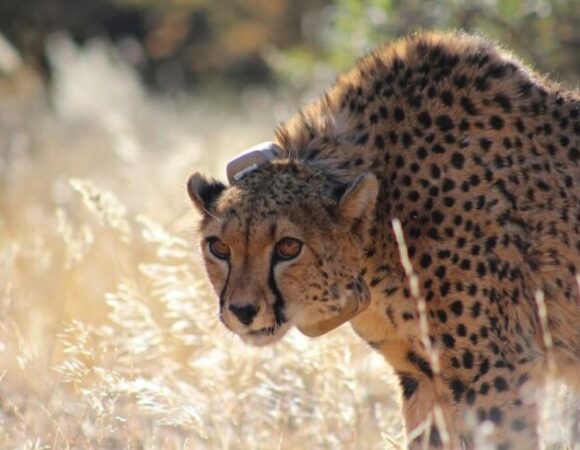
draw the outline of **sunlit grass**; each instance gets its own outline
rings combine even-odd
[[[401,442],[401,426],[391,372],[347,327],[315,341],[294,332],[274,348],[256,350],[245,346],[219,324],[214,296],[209,292],[195,245],[194,216],[183,188],[186,178],[193,170],[206,170],[219,176],[226,157],[256,142],[270,138],[275,124],[289,108],[275,105],[260,90],[243,94],[245,105],[257,104],[256,112],[227,114],[207,99],[156,99],[142,89],[135,75],[112,56],[106,46],[97,42],[82,51],[59,39],[50,48],[56,75],[48,92],[41,90],[32,76],[28,86],[6,90],[12,96],[0,107],[2,147],[0,160],[0,448],[101,448],[225,449],[382,448],[389,442]],[[273,116],[266,103],[279,112]]]

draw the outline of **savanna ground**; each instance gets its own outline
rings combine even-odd
[[[223,179],[223,166],[228,157],[251,145],[269,138],[277,122],[288,117],[299,103],[283,93],[269,95],[263,90],[247,91],[240,102],[227,109],[206,98],[153,96],[144,90],[135,74],[109,51],[105,44],[95,41],[81,51],[65,40],[54,40],[49,48],[54,77],[47,89],[25,67],[0,82],[0,366],[0,449],[51,449],[366,449],[397,448],[403,444],[396,380],[389,368],[345,327],[313,341],[293,332],[274,348],[256,349],[245,347],[219,324],[215,301],[206,284],[194,234],[195,217],[184,191],[185,179],[194,170],[208,171]],[[566,448],[566,418],[559,414],[567,395],[555,384],[545,404],[545,439],[550,448]]]

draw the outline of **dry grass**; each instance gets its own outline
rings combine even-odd
[[[97,42],[81,52],[62,39],[51,45],[55,74],[51,89],[45,93],[32,73],[23,68],[0,84],[4,102],[0,106],[0,390],[0,448],[106,448],[221,449],[384,448],[382,432],[397,440],[401,429],[392,377],[382,361],[353,336],[348,327],[319,340],[308,340],[295,332],[274,348],[257,350],[245,347],[217,322],[215,301],[205,284],[192,230],[194,222],[183,185],[190,172],[201,169],[219,174],[227,156],[270,136],[273,126],[290,108],[274,104],[263,92],[253,90],[242,95],[248,111],[227,113],[207,100],[155,98],[144,92],[134,75]]]
[[[133,73],[117,61],[102,43],[95,42],[81,52],[64,40],[55,40],[50,47],[56,76],[48,93],[25,68],[0,83],[0,288],[0,448],[35,449],[161,448],[166,449],[374,449],[400,447],[402,430],[394,378],[385,363],[345,327],[315,341],[293,332],[274,348],[256,350],[244,346],[217,322],[215,301],[208,290],[194,245],[193,218],[184,189],[184,181],[194,169],[220,174],[226,157],[268,137],[277,121],[288,116],[295,105],[279,105],[260,90],[242,94],[244,110],[227,113],[210,101],[188,97],[177,99],[155,98],[144,92]],[[563,421],[551,404],[546,408],[547,441],[551,449],[564,446]]]

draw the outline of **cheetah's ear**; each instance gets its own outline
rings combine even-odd
[[[371,173],[363,173],[349,185],[339,201],[338,207],[339,211],[343,216],[355,219],[362,219],[371,216],[374,210],[378,193],[378,183],[376,177]]]
[[[218,198],[226,188],[224,184],[214,179],[206,177],[196,171],[189,179],[187,183],[187,190],[190,197],[198,211],[204,215],[210,214]]]

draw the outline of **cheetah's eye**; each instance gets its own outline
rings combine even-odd
[[[230,247],[217,238],[211,238],[208,243],[209,249],[213,255],[220,259],[228,260],[231,253]]]
[[[296,239],[287,237],[282,239],[277,243],[276,248],[276,256],[280,259],[285,260],[289,260],[295,258],[300,254],[302,247],[302,242]]]

